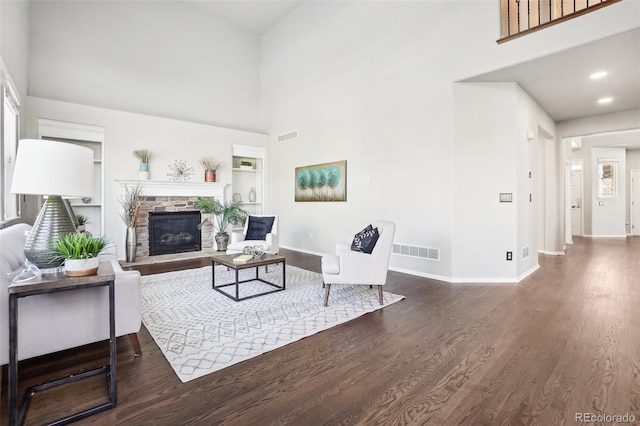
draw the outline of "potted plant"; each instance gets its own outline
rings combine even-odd
[[[229,240],[229,234],[225,231],[229,225],[240,225],[244,223],[248,214],[249,213],[242,209],[240,203],[235,202],[229,203],[225,202],[224,204],[214,199],[207,199],[199,197],[197,201],[194,203],[194,207],[206,214],[214,214],[216,221],[215,227],[218,231],[215,236],[216,243],[218,251],[226,251]],[[200,225],[201,226],[210,222],[208,218],[205,218]]]
[[[88,217],[81,214],[76,214],[76,220],[78,224],[76,228],[77,232],[85,232],[86,228],[86,226],[89,222],[89,221]]]
[[[140,160],[139,175],[139,180],[149,180],[150,176],[149,167],[149,162],[152,154],[150,150],[146,149],[139,149],[141,150],[136,150],[132,153]]]
[[[205,182],[216,182],[216,172],[218,167],[220,167],[221,163],[216,161],[212,158],[202,158],[200,161],[201,166],[204,168],[205,172],[204,178]]]
[[[67,276],[83,276],[92,275],[96,273],[98,269],[98,253],[107,245],[103,237],[94,237],[87,233],[77,233],[62,234],[54,243],[54,247],[59,256],[56,258],[65,260],[65,270]]]

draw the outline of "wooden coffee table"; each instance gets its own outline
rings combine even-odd
[[[285,290],[286,284],[286,260],[284,256],[265,253],[259,258],[250,260],[244,263],[234,263],[232,260],[240,254],[232,254],[216,255],[212,256],[212,288],[235,301],[240,301],[277,292]],[[259,276],[259,266],[265,266],[272,265],[282,263],[282,287]],[[242,297],[239,296],[239,290],[240,284],[254,281],[259,281],[275,288],[271,290]],[[216,286],[215,275],[215,267],[218,263],[235,271],[235,282],[228,283]],[[255,278],[246,279],[241,281],[239,278],[240,271],[246,269],[255,268]],[[224,291],[222,289],[230,286],[235,286],[235,297],[231,294]]]

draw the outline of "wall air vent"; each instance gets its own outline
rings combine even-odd
[[[522,249],[522,258],[523,260],[528,258],[529,256],[529,248],[530,247],[526,246]]]
[[[277,143],[281,143],[296,139],[298,138],[298,132],[299,131],[296,130],[280,135],[277,138]]]
[[[440,250],[437,248],[424,247],[398,244],[393,244],[393,248],[392,253],[398,255],[420,258],[433,261],[440,261]]]

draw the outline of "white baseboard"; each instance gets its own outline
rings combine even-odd
[[[391,266],[388,269],[392,271],[439,281],[455,284],[516,284],[536,271],[540,267],[537,265],[516,278],[506,278],[502,277],[498,278],[454,278],[402,268]],[[312,255],[323,256],[328,254],[324,253],[282,245],[279,247]]]
[[[566,252],[562,251],[557,252],[553,251],[539,250],[540,255],[541,254],[548,255],[560,256],[564,256]]]
[[[313,255],[322,256],[328,255],[328,253],[324,253],[308,250],[295,247],[280,245],[279,247],[287,249]]]

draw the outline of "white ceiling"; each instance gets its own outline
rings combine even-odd
[[[561,52],[475,77],[466,81],[497,82],[516,82],[535,99],[554,120],[560,121],[640,108],[640,29],[634,30]],[[600,80],[590,80],[590,74],[602,70],[608,71],[608,75]],[[597,100],[608,95],[613,98],[613,102],[605,105],[598,105]]]
[[[250,31],[258,35],[262,35],[275,25],[303,2],[303,0],[233,0],[183,0],[183,2],[204,12],[212,15],[229,22],[239,27]]]
[[[516,65],[474,77],[466,81],[491,82],[516,82],[535,99],[554,120],[558,121],[611,113],[640,108],[640,28],[608,38]],[[306,0],[183,0],[186,4],[248,30],[261,36]],[[589,74],[602,70],[608,70],[608,76],[602,80],[594,81],[589,79]],[[606,105],[599,105],[596,100],[605,96],[613,97],[613,102]]]

